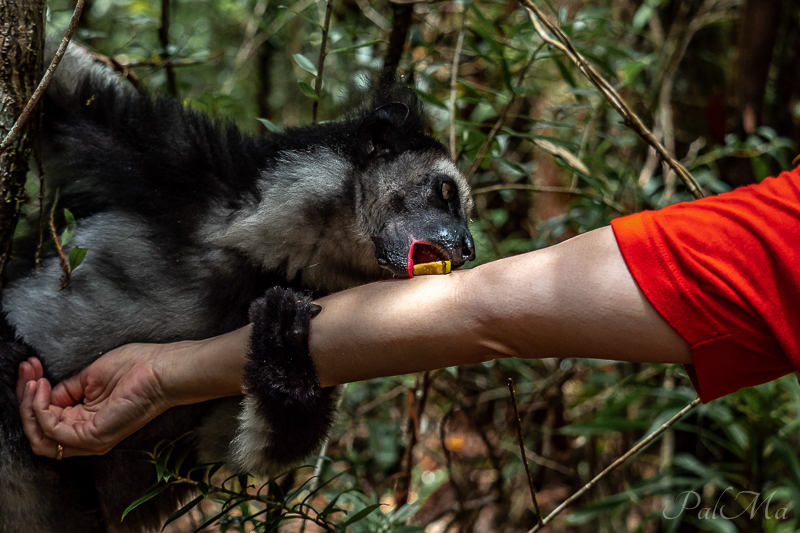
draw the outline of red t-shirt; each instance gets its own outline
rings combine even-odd
[[[768,382],[800,368],[800,172],[799,168],[761,183],[709,198],[670,206],[660,210],[639,213],[612,221],[613,230],[627,265],[644,294],[666,320],[690,345],[693,365],[685,365],[702,401],[706,402],[746,387]]]

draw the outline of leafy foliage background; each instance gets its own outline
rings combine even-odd
[[[193,530],[226,510],[207,526],[221,530],[301,530],[301,521],[289,511],[301,501],[350,531],[523,532],[536,525],[505,383],[510,376],[516,384],[526,444],[541,508],[546,513],[695,397],[688,379],[679,367],[565,359],[561,360],[501,360],[478,366],[350,384],[321,476],[330,483],[309,494],[310,467],[268,482],[262,492],[282,505],[267,509],[253,496],[265,480],[194,477],[202,496],[166,529]],[[550,245],[608,224],[613,217],[691,199],[676,179],[648,155],[648,150],[567,60],[541,44],[526,13],[513,1],[431,2],[406,6],[385,1],[335,0],[327,49],[337,51],[326,58],[319,107],[321,121],[347,113],[348,92],[381,70],[393,22],[403,8],[414,11],[399,67],[429,107],[432,129],[447,145],[452,127],[458,164],[470,178],[476,201],[472,229],[478,243],[478,264]],[[797,2],[785,2],[765,86],[763,112],[748,134],[731,109],[741,53],[748,43],[741,35],[744,0],[566,0],[539,3],[655,130],[709,192],[720,193],[742,183],[737,176],[756,181],[790,167],[800,132],[800,90],[782,85],[791,68],[800,73],[796,50],[800,13]],[[85,11],[77,37],[136,76],[149,93],[175,93],[184,103],[233,122],[253,134],[309,122],[325,2],[246,0],[93,0]],[[794,375],[744,391],[697,408],[662,439],[602,481],[548,529],[552,531],[747,531],[788,532],[800,529],[795,510],[778,520],[775,510],[800,505],[800,464],[798,460],[800,387]],[[74,5],[62,0],[51,1],[48,30],[57,36],[66,25]],[[160,479],[176,482],[180,467],[163,449],[152,456]],[[685,513],[671,506],[683,491],[695,491],[702,501]],[[774,498],[751,517],[743,490]],[[158,37],[165,3],[170,13],[167,45]],[[698,513],[722,504],[733,521]],[[459,48],[456,85],[451,86],[455,52]],[[406,471],[412,475],[407,496],[402,493]]]

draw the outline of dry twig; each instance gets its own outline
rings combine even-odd
[[[457,76],[460,58],[466,27],[466,10],[462,15],[462,24],[458,35],[452,63],[451,72],[450,97],[449,105],[450,119],[450,151],[451,157],[456,158],[456,140],[455,123]]]
[[[623,118],[625,124],[638,135],[654,148],[661,158],[682,180],[689,191],[697,198],[701,198],[705,196],[698,183],[685,167],[678,162],[651,133],[608,81],[597,72],[576,49],[567,36],[556,26],[547,19],[531,0],[519,0],[526,9],[538,34],[548,44],[564,53],[600,92]]]
[[[177,98],[177,84],[174,70],[171,61],[172,55],[169,51],[169,45],[170,11],[169,0],[161,0],[161,23],[158,31],[161,48],[161,56],[165,62],[165,69],[167,77],[167,85],[169,93],[173,96]]]
[[[52,239],[55,245],[61,268],[64,273],[64,277],[62,279],[62,284],[58,291],[60,291],[67,287],[71,280],[71,270],[66,256],[61,245],[61,242],[57,234],[54,222],[54,216],[57,203],[58,203],[59,192],[57,189],[50,213],[48,224]]]
[[[49,83],[64,54],[74,32],[83,9],[85,0],[78,0],[70,22],[55,55],[36,89],[15,123],[8,133],[0,146],[0,153],[4,152],[10,146],[11,142],[27,119],[39,100]]]
[[[316,124],[323,76],[324,64],[326,56],[326,49],[331,17],[333,0],[328,0],[327,3],[323,25],[319,56],[317,68],[317,75],[315,81],[315,86],[314,90],[316,95],[312,108],[312,123]]]
[[[535,533],[554,519],[560,513],[584,494],[609,473],[618,467],[631,457],[657,439],[675,423],[700,403],[700,398],[694,400],[652,433],[643,439],[596,476],[583,487],[565,500],[549,514],[539,524],[527,532],[529,533]]]
[[[397,487],[395,491],[395,501],[398,508],[408,502],[408,495],[411,483],[411,474],[413,467],[413,452],[416,445],[419,440],[420,422],[421,417],[424,412],[427,400],[430,383],[430,372],[423,372],[418,379],[418,383],[414,391],[420,390],[421,394],[415,406],[413,402],[413,395],[410,399],[409,404],[409,416],[407,428],[409,441],[405,451],[403,460],[404,470],[403,475],[399,477]]]
[[[508,378],[508,387],[513,407],[521,456],[527,477],[527,479],[537,520],[539,526],[543,525],[542,519],[536,496],[534,484],[530,471],[521,428],[521,423],[518,406],[515,394],[513,381],[512,378]]]

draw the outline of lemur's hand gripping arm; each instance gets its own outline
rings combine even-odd
[[[244,470],[254,472],[274,472],[304,459],[318,449],[332,424],[335,408],[335,387],[323,388],[309,352],[309,328],[311,318],[320,311],[321,307],[312,303],[312,298],[292,290],[275,287],[251,305],[250,316],[252,323],[248,361],[244,369],[245,409],[231,452],[234,463]]]

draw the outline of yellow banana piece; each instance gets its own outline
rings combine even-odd
[[[417,276],[418,275],[447,274],[451,271],[451,261],[437,261],[427,263],[415,264],[413,267],[413,275]]]

